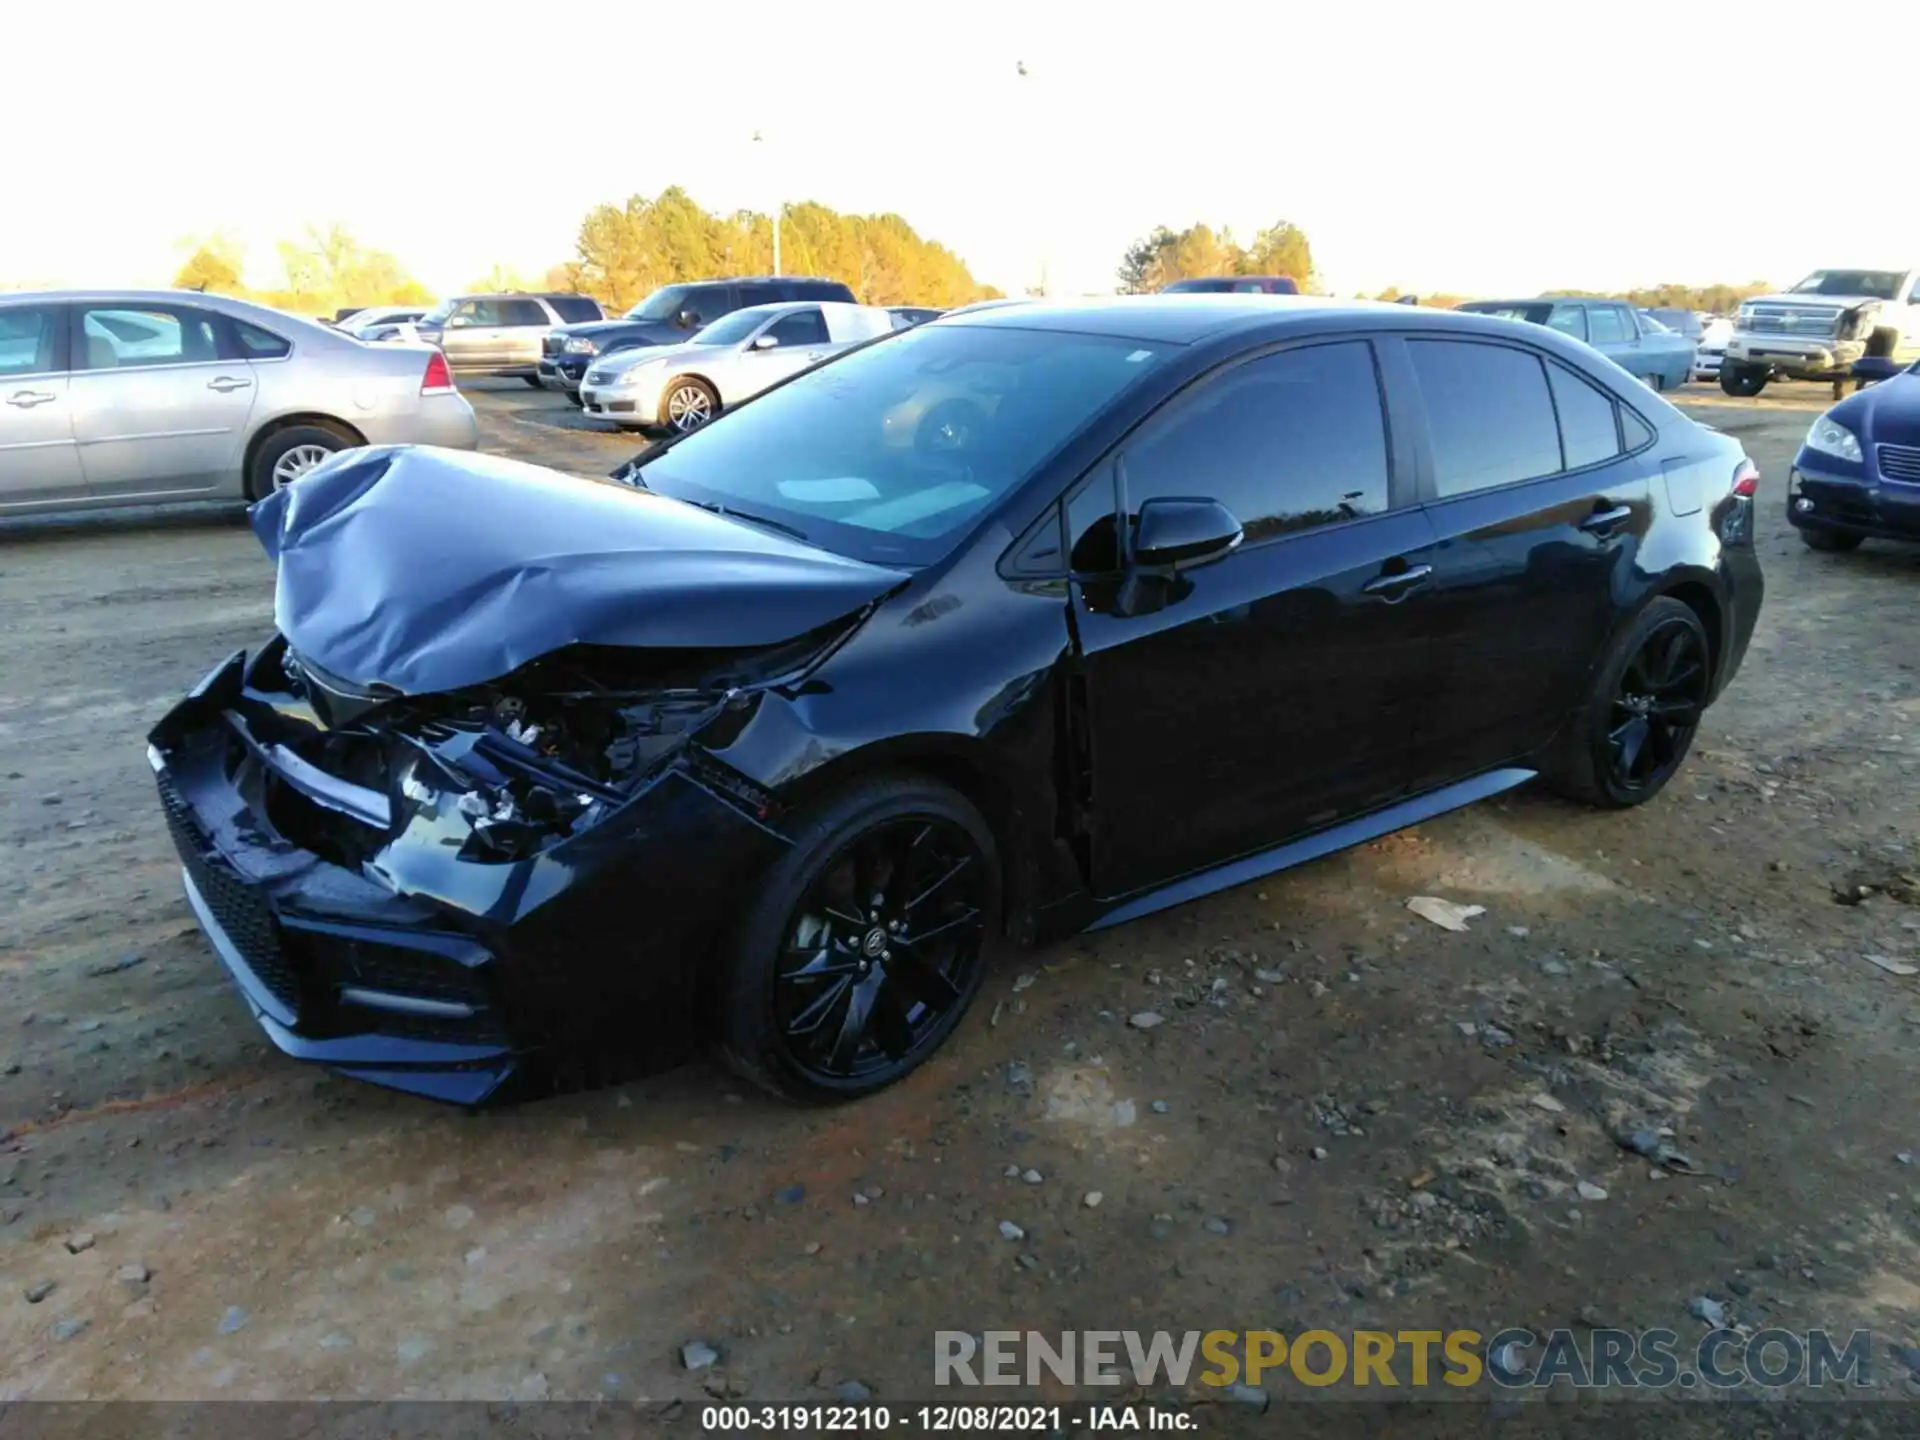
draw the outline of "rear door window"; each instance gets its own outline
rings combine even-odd
[[[102,370],[201,363],[219,360],[221,351],[214,316],[190,306],[78,306],[76,310],[78,321],[79,369]]]
[[[1543,364],[1534,354],[1502,345],[1409,338],[1407,346],[1426,407],[1437,496],[1445,498],[1557,473],[1561,468],[1560,437]]]
[[[593,322],[602,318],[602,312],[597,302],[590,297],[577,295],[555,295],[548,298],[548,303],[563,320],[569,323]]]
[[[0,308],[0,376],[16,376],[57,372],[66,369],[63,329],[65,317],[62,305],[14,305]]]
[[[512,327],[547,326],[553,323],[544,307],[537,301],[530,299],[509,299],[500,301],[501,325]]]

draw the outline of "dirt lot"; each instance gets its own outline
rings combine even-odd
[[[1770,597],[1743,674],[1708,720],[1688,771],[1650,808],[1604,817],[1528,792],[1102,936],[1007,960],[949,1050],[895,1092],[845,1110],[785,1110],[702,1066],[639,1085],[473,1117],[328,1077],[268,1051],[190,919],[141,750],[144,728],[216,659],[268,630],[271,570],[232,517],[31,527],[0,535],[0,1397],[700,1397],[703,1385],[756,1398],[825,1400],[851,1380],[886,1398],[929,1397],[934,1329],[1659,1326],[1697,1335],[1690,1298],[1714,1297],[1744,1323],[1873,1330],[1884,1394],[1909,1383],[1886,1344],[1920,1344],[1920,1122],[1914,1081],[1920,982],[1862,957],[1920,964],[1920,903],[1894,877],[1920,868],[1920,554],[1873,544],[1847,558],[1807,553],[1781,519],[1786,463],[1824,391],[1783,386],[1758,403],[1688,393],[1700,417],[1742,436],[1763,468],[1761,543]],[[489,447],[596,474],[635,449],[532,390],[476,390]],[[1620,1127],[1664,1125],[1693,1164],[1654,1171],[1613,1138]],[[1467,934],[1445,933],[1404,908],[1419,893],[1486,906]],[[679,1350],[696,1338],[720,1350],[719,1369],[687,1374]]]

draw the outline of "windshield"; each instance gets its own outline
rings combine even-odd
[[[682,284],[663,287],[625,313],[624,318],[631,320],[656,321],[672,320],[685,307],[684,302],[694,287]]]
[[[1825,270],[1815,272],[1794,286],[1790,293],[1832,296],[1861,296],[1890,300],[1896,298],[1902,277],[1902,272],[1886,271]]]
[[[713,322],[691,336],[689,343],[700,345],[717,345],[738,343],[771,318],[766,310],[757,307],[750,309],[736,311]]]
[[[641,484],[660,493],[764,517],[797,530],[815,545],[876,563],[925,563],[939,557],[968,525],[1028,477],[1058,448],[1152,369],[1169,349],[1110,337],[965,325],[940,325],[901,331],[803,375],[666,449],[638,473]]]

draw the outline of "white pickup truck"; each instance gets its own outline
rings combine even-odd
[[[1755,396],[1773,379],[1831,380],[1837,400],[1857,361],[1870,357],[1899,365],[1920,359],[1920,268],[1876,270],[1834,269],[1816,271],[1786,292],[1754,298],[1740,305],[1720,370],[1720,385],[1729,396]]]

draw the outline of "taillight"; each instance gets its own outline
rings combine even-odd
[[[435,350],[428,359],[420,393],[424,395],[453,393],[455,388],[452,376],[444,354]]]
[[[1756,496],[1760,481],[1760,471],[1750,458],[1744,458],[1734,473],[1732,493],[1737,496],[1750,499]]]

